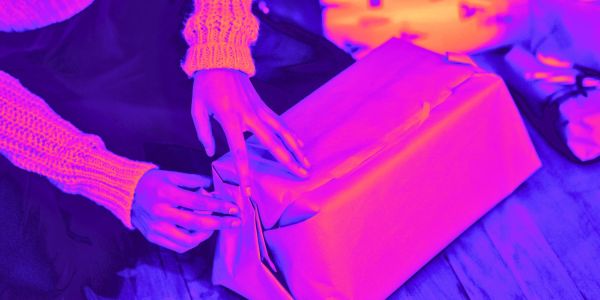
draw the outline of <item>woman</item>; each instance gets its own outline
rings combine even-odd
[[[240,221],[235,215],[238,209],[234,204],[216,200],[202,189],[210,184],[209,180],[201,176],[159,170],[152,164],[129,160],[109,152],[97,136],[85,134],[53,112],[43,100],[26,89],[13,76],[0,71],[0,152],[13,164],[23,169],[43,175],[64,192],[82,195],[107,208],[129,229],[137,228],[151,242],[179,252],[185,252],[210,236],[214,230],[235,227]],[[198,1],[193,13],[186,23],[184,35],[190,47],[182,66],[185,72],[194,79],[192,114],[199,138],[209,155],[214,155],[214,143],[209,121],[210,115],[220,122],[226,134],[230,148],[237,160],[242,188],[249,195],[249,174],[243,132],[252,130],[279,160],[300,176],[306,176],[308,164],[299,147],[300,143],[281,123],[273,112],[265,106],[250,83],[249,78],[254,72],[249,45],[256,39],[258,24],[250,12],[250,1],[243,0],[215,1]],[[0,13],[0,30],[17,31],[36,28],[65,20],[89,6],[90,0],[49,0],[24,3],[13,1],[3,1]],[[48,285],[24,285],[42,292],[56,292],[65,280],[54,280]],[[2,180],[3,198],[18,198],[11,188],[11,180]],[[217,212],[224,216],[193,213],[196,211]],[[199,192],[190,191],[199,188]]]

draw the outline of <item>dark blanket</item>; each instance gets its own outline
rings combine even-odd
[[[29,89],[47,101],[52,108],[83,131],[101,136],[110,150],[133,159],[151,161],[166,169],[209,175],[211,161],[204,153],[197,139],[190,113],[192,83],[181,70],[179,65],[187,47],[180,33],[186,17],[191,11],[191,1],[185,0],[97,0],[90,7],[67,21],[37,30],[20,33],[0,33],[0,69],[16,77]],[[0,219],[4,228],[13,228],[0,234],[0,268],[0,282],[12,282],[23,289],[46,288],[54,284],[67,284],[77,291],[80,285],[90,285],[96,290],[116,291],[112,275],[135,257],[135,246],[131,240],[144,240],[139,234],[128,232],[104,209],[80,197],[62,194],[44,178],[18,170],[2,157],[0,164],[0,209],[15,217]],[[258,72],[252,81],[267,104],[280,114],[352,63],[352,58],[321,37],[273,13],[266,15],[254,8],[261,21],[261,35],[253,51]],[[219,130],[216,135],[218,156],[228,150],[223,135]],[[13,246],[24,250],[18,253],[5,246],[13,239]]]

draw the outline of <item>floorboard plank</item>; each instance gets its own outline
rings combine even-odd
[[[531,213],[532,217],[549,244],[582,294],[589,299],[600,299],[600,237],[594,228],[585,208],[577,198],[563,190],[558,186],[546,186],[544,193],[529,194],[519,200]],[[529,185],[538,188],[546,182],[542,176],[529,182]]]
[[[583,296],[588,299],[600,299],[600,210],[600,164],[582,165],[566,160],[550,147],[539,147],[544,141],[534,133],[533,138],[538,147],[538,151],[544,163],[544,167],[527,182],[526,189],[522,189],[516,198],[519,203],[527,209],[540,230]]]
[[[484,230],[481,221],[471,227],[449,246],[445,251],[448,261],[471,299],[524,299],[525,297],[518,284],[515,280],[512,274]]]
[[[387,300],[399,300],[440,299],[468,299],[464,288],[442,253],[430,261],[427,265],[414,275],[401,287],[390,296]]]
[[[552,148],[535,132],[531,131],[531,135],[544,165],[543,174],[533,180],[539,183],[539,191],[545,191],[546,197],[551,197],[553,194],[547,190],[557,188],[570,195],[576,200],[573,207],[579,207],[584,208],[584,213],[596,232],[596,235],[600,235],[600,162],[589,164],[579,164],[571,161],[565,158]]]
[[[483,220],[483,225],[490,238],[501,256],[511,271],[524,294],[530,299],[582,299],[582,296],[568,273],[539,230],[526,208],[514,201],[515,193],[497,207]]]

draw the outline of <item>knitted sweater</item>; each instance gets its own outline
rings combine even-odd
[[[81,132],[54,112],[41,98],[31,93],[9,74],[0,71],[0,153],[20,168],[43,175],[64,192],[82,195],[105,207],[121,220],[126,227],[132,229],[131,218],[131,208],[136,186],[143,174],[156,166],[149,163],[132,161],[108,151],[99,137]],[[258,24],[250,10],[251,0],[195,0],[195,10],[186,23],[183,34],[190,47],[182,64],[184,71],[191,77],[196,70],[223,68],[237,69],[250,75],[255,74],[249,47],[256,39],[258,32]],[[46,7],[61,7],[60,2],[90,2],[85,0],[45,0],[52,3]],[[42,20],[36,20],[35,24],[49,24],[57,21],[57,16]],[[21,13],[19,18],[12,20],[13,28],[25,28],[19,25],[25,13]],[[9,24],[11,20],[4,19],[3,24]],[[48,15],[52,16],[52,10],[48,10]],[[74,14],[78,9],[70,9]],[[78,5],[65,5],[70,8]]]
[[[192,76],[194,71],[204,69],[227,68],[240,70],[251,76],[255,73],[254,65],[251,57],[250,46],[258,37],[258,22],[251,12],[251,0],[194,0],[195,4],[194,12],[187,22],[183,34],[189,46],[185,60],[182,66],[188,76]]]

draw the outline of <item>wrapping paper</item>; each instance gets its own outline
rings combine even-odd
[[[463,231],[513,190],[541,165],[516,109],[501,80],[494,75],[482,73],[468,64],[447,62],[446,58],[397,39],[392,39],[346,70],[285,113],[282,118],[306,144],[305,152],[313,166],[310,178],[303,180],[295,177],[278,164],[253,137],[249,139],[250,165],[252,169],[252,197],[248,200],[240,192],[231,155],[227,154],[213,164],[216,194],[237,202],[242,209],[242,225],[240,229],[219,232],[212,279],[250,299],[379,299],[389,295]]]
[[[505,58],[506,68],[500,67],[500,74],[524,96],[523,104],[540,131],[558,148],[570,157],[580,161],[590,161],[600,157],[600,43],[595,37],[600,35],[600,2],[595,0],[579,0],[575,1],[557,0],[544,1],[540,0],[531,0],[531,36],[527,41],[514,46]]]
[[[536,56],[540,55],[600,70],[600,42],[597,38],[600,34],[600,1],[596,0],[529,0],[533,3],[531,7],[532,33],[527,45],[530,51]]]
[[[540,60],[529,51],[516,45],[505,57],[506,68],[500,71],[510,84],[516,88],[525,97],[526,107],[530,112],[530,117],[539,123],[540,130],[544,130],[545,135],[556,143],[564,144],[569,152],[579,161],[590,161],[600,157],[600,72],[593,70],[565,61],[553,59],[554,65],[549,65]],[[577,83],[577,76],[581,76],[580,86]]]

